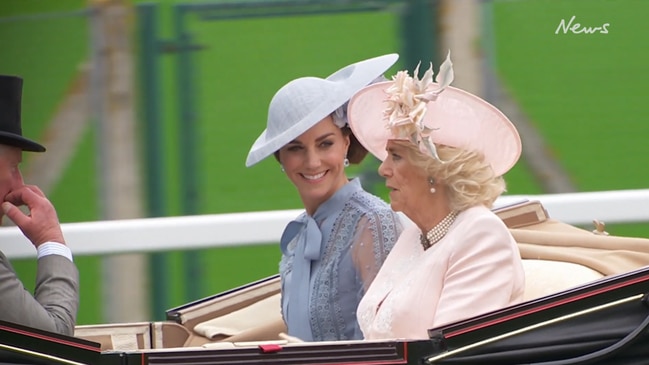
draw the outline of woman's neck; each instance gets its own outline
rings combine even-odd
[[[429,199],[422,199],[420,205],[409,210],[411,212],[404,212],[413,223],[420,229],[423,234],[425,234],[436,226],[452,212],[448,200],[440,190],[435,195],[431,195]]]
[[[305,209],[308,215],[313,216],[319,207],[324,203],[330,199],[342,188],[350,181],[345,177],[344,180],[340,180],[340,184],[338,184],[330,191],[325,195],[317,198],[306,196],[301,195],[302,202]]]
[[[432,211],[424,212],[421,212],[425,214],[420,214],[416,217],[410,219],[416,224],[424,235],[435,227],[445,218],[452,212],[449,207],[445,207],[442,209],[436,209]]]

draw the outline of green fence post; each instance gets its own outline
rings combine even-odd
[[[165,184],[164,167],[163,125],[160,114],[159,106],[162,101],[160,93],[160,74],[159,69],[160,45],[157,38],[157,4],[151,3],[145,3],[137,5],[138,23],[138,30],[140,41],[140,82],[143,128],[144,152],[146,172],[145,180],[146,184],[147,210],[148,216],[156,217],[165,216]],[[167,287],[169,280],[169,276],[167,272],[167,253],[151,253],[150,258],[151,312],[155,320],[164,319],[164,314],[169,305]]]
[[[403,49],[401,58],[404,68],[412,72],[420,61],[425,67],[420,67],[420,75],[426,71],[429,61],[436,65],[440,63],[438,55],[438,38],[436,26],[437,22],[439,0],[406,0],[404,12],[401,18],[402,45]]]
[[[192,38],[189,32],[185,29],[186,11],[188,4],[179,4],[174,7],[174,21],[176,34],[177,56],[177,88],[178,92],[180,125],[179,132],[181,199],[181,209],[183,215],[199,214],[198,197],[198,171],[196,167],[198,158],[198,144],[196,130],[196,115],[194,78],[192,58],[193,51],[192,46]],[[183,252],[185,278],[183,282],[186,297],[189,301],[199,299],[202,295],[201,291],[202,285],[202,270],[199,253],[195,251]]]

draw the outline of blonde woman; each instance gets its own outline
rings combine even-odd
[[[368,86],[355,95],[349,103],[349,120],[353,131],[361,143],[382,162],[378,171],[386,180],[392,208],[405,214],[414,223],[405,229],[359,305],[357,314],[365,339],[399,338],[420,339],[428,338],[428,329],[508,306],[523,300],[524,276],[521,258],[515,241],[502,221],[490,211],[493,202],[505,189],[504,175],[520,157],[521,142],[515,127],[498,109],[472,94],[449,86],[453,76],[452,65],[447,57],[435,84],[431,68],[421,79],[411,77],[404,71],[397,73],[393,80]]]

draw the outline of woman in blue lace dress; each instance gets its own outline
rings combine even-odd
[[[280,270],[282,293],[281,310],[289,335],[308,341],[322,341],[363,339],[356,317],[357,306],[401,232],[401,225],[398,217],[383,200],[365,191],[357,178],[348,180],[344,168],[351,163],[359,163],[368,153],[353,136],[346,121],[346,103],[356,91],[376,80],[396,62],[398,55],[391,54],[355,63],[344,68],[326,78],[304,77],[289,82],[276,93],[270,103],[266,128],[252,146],[245,165],[250,166],[273,154],[281,165],[281,169],[295,186],[304,205],[305,212],[287,225],[280,241],[282,255]]]

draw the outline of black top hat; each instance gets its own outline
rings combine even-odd
[[[22,78],[13,76],[0,75],[0,144],[8,145],[20,148],[25,151],[42,152],[46,150],[44,146],[22,136],[21,117]]]

